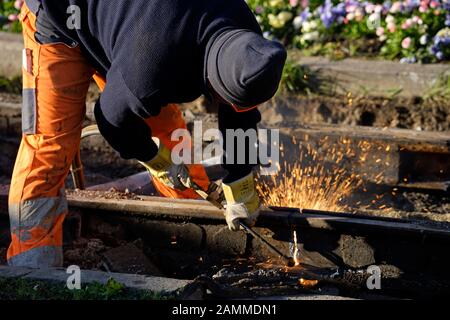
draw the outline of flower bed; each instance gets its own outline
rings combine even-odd
[[[303,49],[307,53],[315,55],[326,54],[331,54],[338,57],[359,55],[382,56],[388,59],[398,59],[402,62],[437,62],[450,60],[450,0],[423,0],[387,1],[373,0],[369,1],[351,0],[247,0],[263,30],[266,37],[281,40],[287,47]],[[0,0],[0,26],[3,30],[20,32],[20,26],[17,20],[17,15],[23,0]]]
[[[434,62],[450,60],[450,0],[410,0],[393,2],[344,0],[339,1],[335,0],[316,1],[300,0],[247,0],[264,32],[266,37],[275,38],[282,41],[285,45],[302,49],[313,49],[319,54],[327,51],[336,51],[340,48],[346,49],[345,55],[368,54],[373,56],[380,55],[391,59],[400,58],[402,62]]]

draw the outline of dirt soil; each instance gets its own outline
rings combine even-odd
[[[350,94],[346,96],[322,96],[311,94],[312,95],[279,96],[259,107],[263,115],[263,124],[271,126],[285,126],[299,124],[331,124],[354,125],[410,129],[424,131],[450,131],[450,102],[442,99],[433,101],[429,99],[425,101],[421,97],[407,98],[397,97],[393,98],[371,97],[355,97]],[[217,108],[202,97],[192,102],[181,105],[181,109],[186,112],[187,118],[207,113],[214,112]],[[21,103],[21,96],[8,93],[0,92],[0,102]],[[87,100],[90,105],[98,98],[98,91],[92,86]]]
[[[88,239],[84,238],[76,239],[73,244],[69,246],[64,248],[64,265],[69,266],[75,264],[81,266],[79,267],[83,269],[94,270],[105,270],[104,263],[102,257],[102,253],[111,248],[107,246],[100,239],[92,238]]]
[[[124,200],[142,200],[139,196],[129,192],[122,192],[112,189],[108,191],[96,191],[80,190],[67,190],[66,193],[69,196],[77,196],[85,198],[94,199],[103,199]]]
[[[285,126],[299,124],[330,124],[353,125],[410,129],[422,131],[450,131],[450,102],[443,99],[429,99],[425,100],[420,97],[405,98],[401,97],[373,97],[353,96],[350,92],[347,96],[343,95],[328,96],[313,94],[309,95],[279,96],[259,107],[263,115],[263,124],[269,126]],[[188,119],[191,114],[200,115],[216,111],[217,107],[202,97],[190,103],[182,104],[181,109],[188,112]],[[93,102],[98,98],[98,90],[92,85],[88,97],[88,101]]]
[[[298,124],[323,124],[354,125],[388,128],[401,128],[422,131],[450,131],[450,101],[424,101],[420,98],[395,98],[391,99],[383,98],[370,98],[347,96],[332,97],[311,95],[312,96],[279,97],[261,107],[263,118],[263,123],[269,126],[286,126]]]
[[[20,103],[22,102],[22,98],[20,95],[9,93],[4,92],[0,92],[0,103],[4,102],[9,103]]]

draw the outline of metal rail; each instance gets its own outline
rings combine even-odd
[[[352,214],[301,209],[271,207],[270,210],[263,210],[260,215],[257,226],[281,228],[304,227],[316,229],[353,233],[356,231],[361,232],[380,232],[397,235],[404,234],[422,237],[437,237],[450,240],[450,229],[432,225],[428,222],[398,220],[400,219],[361,216]],[[206,201],[202,200],[169,199],[160,197],[140,196],[135,199],[110,199],[101,196],[103,192],[96,192],[94,197],[88,190],[73,193],[69,192],[67,198],[71,207],[82,209],[92,209],[100,213],[116,213],[126,215],[146,217],[153,219],[196,221],[203,221],[209,223],[224,223],[223,211]]]
[[[85,178],[82,163],[81,157],[80,150],[78,150],[75,156],[70,169],[75,189],[85,190],[86,185]],[[81,136],[81,140],[88,137],[96,135],[101,135],[97,125],[91,125],[83,128]]]

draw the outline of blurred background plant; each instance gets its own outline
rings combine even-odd
[[[0,92],[5,92],[15,94],[20,94],[22,90],[22,78],[20,77],[8,78],[0,75]]]
[[[290,59],[289,58],[286,62],[281,79],[279,93],[304,93],[308,94],[317,91],[318,87],[313,84],[317,83],[315,77],[316,75],[313,73],[308,71],[306,67],[302,66]]]
[[[312,0],[247,0],[248,4],[254,12],[261,26],[266,37],[279,40],[288,47],[302,49],[308,54],[315,55],[327,55],[337,58],[342,58],[348,56],[380,56],[390,59],[398,59],[404,63],[449,61],[450,57],[450,0],[421,0],[389,1],[326,0],[322,1]]]
[[[18,17],[19,12],[24,2],[23,0],[0,0],[0,30],[6,31],[19,32],[21,31],[21,28]]]
[[[444,104],[450,101],[450,74],[442,74],[440,78],[434,83],[429,87],[428,91],[424,94],[423,99],[427,102],[433,102],[436,104]]]

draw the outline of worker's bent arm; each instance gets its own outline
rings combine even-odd
[[[141,117],[132,110],[143,109],[140,102],[129,90],[124,82],[120,72],[116,72],[112,69],[108,73],[106,86],[97,103],[94,110],[95,116],[100,132],[110,145],[125,159],[136,159],[143,162],[150,161],[157,153],[157,147],[151,138],[151,130],[142,117]]]
[[[254,161],[259,159],[251,159],[250,154],[258,155],[257,149],[257,145],[253,144],[250,139],[245,139],[245,151],[241,148],[238,148],[238,143],[239,139],[235,139],[234,147],[234,151],[228,150],[228,154],[234,154],[234,157],[226,157],[228,136],[227,138],[227,129],[237,130],[241,129],[245,132],[250,129],[257,135],[257,125],[261,120],[261,115],[258,109],[255,108],[246,112],[236,112],[231,106],[224,104],[219,104],[219,128],[222,134],[224,150],[223,166],[229,173],[223,182],[230,182],[235,181],[247,175],[251,172],[253,167],[257,165]],[[245,164],[238,164],[238,158],[244,156],[237,153],[244,151],[245,153]],[[244,141],[241,137],[240,141]]]

